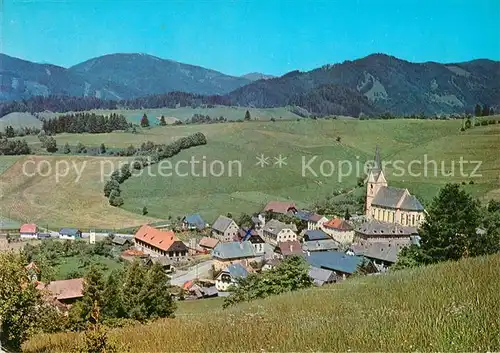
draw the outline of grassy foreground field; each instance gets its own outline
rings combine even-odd
[[[385,167],[389,185],[407,188],[425,202],[430,200],[446,182],[466,183],[465,189],[478,197],[500,198],[499,172],[500,124],[476,127],[460,133],[461,121],[413,120],[306,120],[295,121],[256,121],[241,123],[156,127],[136,134],[121,132],[105,134],[56,135],[58,145],[83,143],[88,146],[99,146],[102,141],[109,147],[139,146],[143,142],[167,143],[199,131],[206,135],[208,144],[185,150],[170,160],[173,169],[179,162],[179,172],[184,176],[162,176],[158,164],[143,171],[142,175],[130,178],[121,187],[125,203],[120,210],[109,206],[102,194],[98,157],[54,156],[45,157],[53,164],[59,160],[75,161],[80,166],[87,160],[85,172],[80,183],[74,183],[74,173],[56,186],[53,177],[26,177],[22,175],[22,159],[0,176],[0,184],[4,189],[4,207],[11,210],[11,218],[19,220],[43,220],[70,225],[123,228],[150,219],[164,219],[198,212],[210,223],[220,214],[259,211],[268,200],[293,200],[300,206],[307,206],[341,189],[349,189],[355,186],[358,176],[362,176],[363,162],[373,157],[376,146],[380,147],[383,161],[401,161],[406,171],[402,176],[391,164]],[[461,176],[459,162],[461,157],[467,161],[482,161],[475,177]],[[436,161],[436,175],[432,169],[425,176],[423,164],[427,160]],[[262,154],[269,159],[264,167],[256,166],[257,158]],[[189,162],[192,158],[199,162],[193,175],[190,166],[181,163]],[[475,164],[464,164],[463,173],[470,174],[475,168]],[[273,164],[280,155],[286,158],[287,165],[280,166]],[[348,165],[341,165],[342,161],[352,161],[353,172],[347,175]],[[143,206],[148,208],[150,218],[141,216]],[[302,167],[314,158],[310,170]],[[407,172],[411,161],[421,162],[411,165],[412,176]],[[206,162],[206,173],[203,177],[202,161]],[[225,169],[221,176],[213,176],[221,171]],[[215,173],[211,173],[210,165],[214,166]],[[361,173],[355,172],[359,164]],[[324,175],[320,174],[322,162]],[[117,164],[115,158],[107,158]]]
[[[472,351],[498,351],[500,347],[500,324],[498,317],[500,306],[498,269],[500,265],[500,255],[464,260],[382,276],[361,277],[338,284],[278,296],[239,305],[222,311],[219,299],[207,301],[211,306],[206,306],[191,315],[181,315],[175,319],[160,320],[149,325],[113,330],[111,336],[118,341],[129,345],[131,353],[156,352],[273,351],[445,351],[449,352]],[[32,353],[51,352],[58,353],[75,351],[82,337],[75,333],[37,336],[24,345],[23,352]]]

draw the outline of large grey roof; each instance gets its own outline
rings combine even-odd
[[[245,267],[238,263],[236,263],[227,267],[227,269],[223,271],[226,272],[228,272],[231,276],[233,278],[245,278],[248,276],[248,272]]]
[[[263,230],[272,234],[276,235],[282,230],[287,228],[296,231],[297,229],[295,225],[296,224],[286,224],[280,221],[273,219],[269,221],[268,221],[263,228]]]
[[[362,223],[355,228],[356,232],[365,235],[369,237],[408,237],[412,235],[418,234],[417,228],[404,226],[394,223],[382,222],[375,220],[371,220]]]
[[[425,209],[424,208],[417,198],[415,196],[406,194],[404,198],[402,203],[400,206],[401,209],[411,211],[422,211]]]
[[[213,249],[212,256],[223,259],[228,259],[239,258],[252,257],[256,256],[255,251],[253,245],[248,241],[243,242],[236,242],[218,243],[216,247]]]
[[[365,241],[351,245],[351,250],[356,254],[354,255],[364,256],[371,259],[387,262],[396,263],[398,255],[401,249],[407,246],[411,245],[411,241],[409,237],[408,239],[395,240],[383,241]]]
[[[396,188],[392,187],[381,187],[377,193],[373,201],[372,200],[372,205],[391,208],[396,208],[398,203],[404,195],[406,191],[405,189]]]
[[[325,269],[312,266],[311,267],[308,273],[309,277],[310,277],[314,280],[325,282],[331,280],[331,277],[334,276],[333,272],[330,270]]]
[[[313,252],[309,255],[305,257],[307,262],[312,266],[345,273],[350,274],[354,273],[363,262],[365,258],[358,256],[354,256],[348,255],[344,253],[335,251],[328,251],[324,252]]]
[[[219,216],[212,226],[212,230],[213,229],[220,232],[225,232],[228,227],[230,226],[233,221],[233,220],[225,216],[221,216],[223,215]]]
[[[304,251],[320,251],[335,250],[339,249],[340,245],[338,242],[332,239],[322,239],[320,240],[306,241],[304,242],[302,247]]]

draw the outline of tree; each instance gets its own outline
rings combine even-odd
[[[110,197],[110,195],[113,190],[117,190],[118,193],[119,194],[114,196],[119,196],[120,192],[119,182],[115,179],[111,178],[113,179],[111,179],[105,183],[104,190],[104,194],[106,197]]]
[[[124,280],[123,293],[127,293],[124,297],[124,306],[129,318],[137,320],[145,320],[147,316],[145,304],[142,298],[143,294],[144,280],[146,276],[146,271],[143,265],[137,260],[135,260],[127,266],[125,273]]]
[[[273,116],[270,120],[271,122],[275,122],[276,120]]]
[[[100,151],[100,154],[105,154],[106,152],[106,148],[104,144],[105,143],[101,143],[99,151]]]
[[[148,270],[142,290],[140,293],[140,301],[142,302],[145,309],[146,317],[149,319],[171,317],[174,312],[176,307],[169,292],[169,277],[164,271],[162,265],[158,263],[154,263]]]
[[[491,116],[496,114],[495,113],[495,112],[493,107],[490,107],[489,115]]]
[[[64,154],[68,154],[72,152],[71,151],[70,147],[68,143],[66,143],[63,148],[63,152]]]
[[[243,213],[242,213],[237,222],[240,227],[251,227],[253,224],[252,218],[249,214]]]
[[[340,143],[341,141],[341,137],[339,136],[337,136],[336,141]]]
[[[482,116],[488,116],[490,111],[489,106],[485,104],[484,103],[482,110]]]
[[[226,217],[229,218],[233,219],[231,218],[233,217],[231,213],[227,213]]]
[[[298,256],[292,256],[287,258],[275,268],[258,275],[253,273],[244,278],[237,279],[237,286],[231,287],[232,295],[225,298],[223,308],[239,303],[291,291],[294,291],[312,286],[312,280],[308,274],[309,266],[303,258]]]
[[[27,339],[31,331],[35,328],[39,315],[39,311],[42,306],[42,302],[40,293],[35,287],[36,284],[28,281],[28,273],[25,267],[26,259],[20,254],[12,252],[0,252],[0,325],[3,330],[1,338],[2,345],[18,350],[22,342]]]
[[[57,144],[55,139],[51,136],[45,140],[44,144],[43,144],[48,152],[52,153],[57,151]]]
[[[475,116],[478,117],[482,115],[482,108],[480,104],[478,104],[480,103],[476,104],[474,112]]]
[[[249,121],[251,120],[251,116],[249,111],[247,110],[245,114],[244,119],[245,121]]]
[[[114,189],[113,189],[110,194],[109,197],[109,203],[111,206],[118,207],[122,206],[124,202],[122,196],[121,198],[120,193],[118,190]]]
[[[145,113],[141,119],[140,123],[141,127],[149,127],[150,125],[149,120],[146,114]]]
[[[160,119],[160,126],[165,126],[167,125],[165,119],[166,118],[162,115]]]
[[[146,206],[144,206],[142,210],[142,214],[145,215],[149,214],[148,213],[148,210]]]
[[[83,289],[83,296],[82,300],[72,307],[73,314],[72,317],[73,325],[79,327],[83,327],[87,322],[92,320],[92,310],[96,304],[101,309],[103,301],[104,283],[102,271],[94,265],[91,265],[84,278]]]
[[[344,218],[346,220],[350,220],[351,216],[349,212],[349,208],[346,208]]]
[[[479,203],[475,200],[457,184],[448,184],[443,187],[427,209],[428,213],[424,222],[419,231],[420,238],[420,248],[415,248],[408,252],[404,261],[410,262],[415,261],[421,264],[427,264],[450,260],[457,260],[463,257],[484,255],[489,252],[485,237],[477,234],[476,230],[480,223],[480,212]]]
[[[87,153],[87,150],[85,145],[83,145],[80,141],[77,145],[76,150],[77,153]]]
[[[468,117],[466,120],[464,125],[465,129],[467,129],[471,128],[472,124],[471,119]]]
[[[124,305],[123,289],[122,291],[123,284],[121,280],[122,276],[122,271],[114,270],[109,275],[107,279],[104,291],[102,297],[102,313],[104,318],[125,318],[127,315]]]

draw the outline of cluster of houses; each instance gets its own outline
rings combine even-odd
[[[187,260],[196,254],[204,253],[211,255],[213,273],[212,286],[201,286],[191,281],[183,287],[197,298],[208,297],[224,292],[237,283],[237,278],[244,278],[251,273],[269,270],[275,267],[284,259],[290,256],[302,256],[310,266],[309,275],[317,286],[342,281],[362,268],[365,273],[383,273],[396,262],[400,249],[419,242],[417,228],[424,220],[425,212],[420,202],[405,189],[389,187],[381,166],[379,153],[377,148],[374,165],[366,179],[366,204],[364,216],[356,222],[336,217],[331,219],[299,208],[292,202],[270,201],[252,220],[253,226],[241,227],[231,218],[220,215],[210,227],[197,213],[183,218],[182,229],[196,231],[205,236],[197,241],[183,242],[178,238],[173,230],[161,230],[149,225],[142,225],[133,237],[133,247],[126,252],[131,256],[139,256],[150,262],[159,262],[169,274],[176,263]],[[77,293],[82,283],[76,280],[49,284],[55,288],[48,288],[56,294],[59,301],[67,301],[70,293]],[[60,231],[60,235],[74,240],[82,235],[78,230],[65,229]],[[38,237],[37,229],[28,225],[20,235],[26,237]],[[302,224],[300,232],[296,224]],[[278,219],[289,220],[284,222]]]

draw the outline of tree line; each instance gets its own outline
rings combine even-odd
[[[96,113],[78,113],[74,114],[68,114],[49,119],[43,120],[42,130],[47,134],[70,133],[107,133],[117,130],[126,130],[131,126],[123,115],[112,113],[108,116],[95,114]]]
[[[137,260],[130,264],[123,270],[115,270],[106,277],[98,267],[91,265],[83,279],[83,298],[70,307],[68,316],[58,310],[54,304],[44,299],[44,293],[37,288],[37,282],[33,280],[32,274],[27,268],[28,260],[25,254],[17,252],[0,252],[0,324],[3,330],[1,338],[2,346],[18,350],[23,342],[33,335],[39,333],[52,333],[66,331],[83,331],[92,323],[93,309],[97,307],[106,326],[118,326],[136,322],[144,322],[155,319],[174,316],[175,306],[169,291],[169,279],[159,264],[145,266]]]
[[[485,116],[490,116],[495,114],[493,107],[490,107],[486,104],[485,103],[482,107],[478,102],[475,107],[474,114],[476,117]]]
[[[2,138],[0,141],[0,155],[26,155],[31,154],[31,149],[25,140],[21,140],[17,139],[13,140],[12,139]]]
[[[203,133],[198,132],[190,136],[181,138],[170,144],[157,145],[150,142],[143,144],[138,152],[136,152],[137,157],[133,162],[122,165],[120,169],[114,171],[110,176],[110,180],[105,183],[104,188],[104,194],[109,200],[110,205],[118,207],[124,204],[121,195],[120,185],[125,181],[132,176],[132,171],[142,169],[150,165],[155,164],[164,159],[172,157],[179,153],[182,149],[187,149],[194,146],[203,145],[207,143],[206,138]]]

